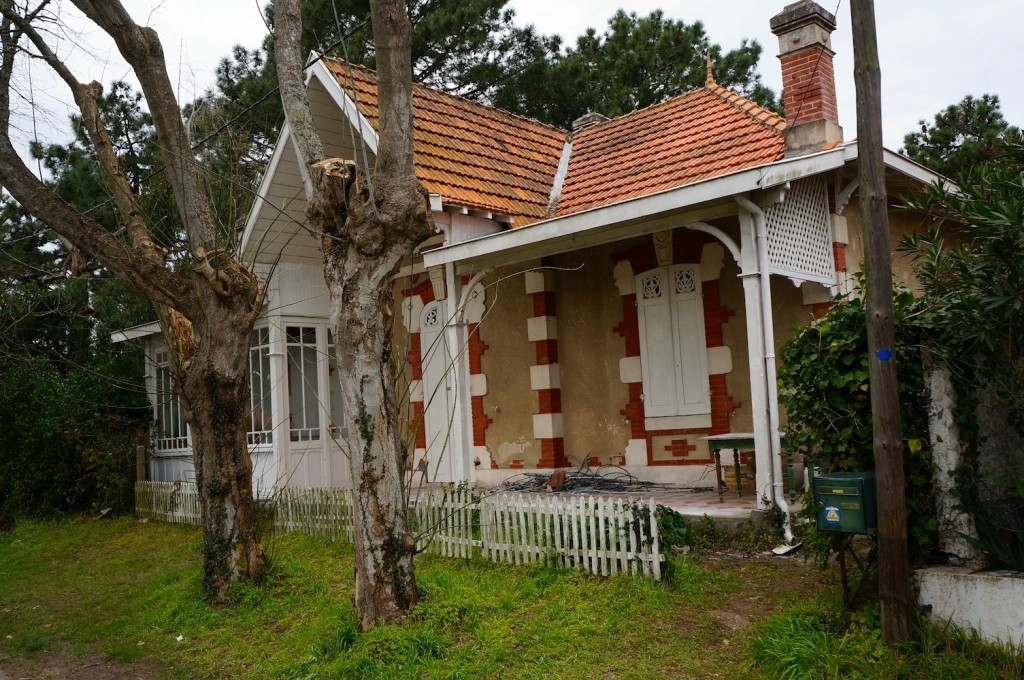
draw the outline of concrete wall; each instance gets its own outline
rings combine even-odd
[[[962,628],[972,628],[988,640],[1013,643],[1024,648],[1024,574],[1004,571],[982,572],[972,573],[968,567],[932,567],[914,572],[914,579],[919,590],[918,601],[921,606],[930,607],[929,617],[936,622],[949,621]]]

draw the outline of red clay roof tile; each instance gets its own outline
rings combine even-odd
[[[667,101],[576,132],[572,139],[572,154],[555,213],[564,215],[645,195],[775,161],[783,155],[785,120],[712,81],[702,87]],[[413,89],[416,176],[429,192],[440,194],[447,203],[512,216],[514,228],[548,217],[549,197],[567,133],[561,129],[416,84]],[[361,113],[376,127],[378,114],[375,74],[370,70],[333,59],[323,59],[326,66],[357,104]]]
[[[482,104],[434,90],[421,85],[413,85],[414,143],[417,177],[429,192],[439,194],[448,203],[514,217],[513,227],[546,217],[551,188],[564,144],[565,131]],[[379,119],[375,72],[334,59],[324,58],[324,64],[350,96],[355,99],[360,112],[376,129]]]

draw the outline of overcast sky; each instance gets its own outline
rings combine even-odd
[[[1008,122],[1024,125],[1024,43],[1019,34],[1024,22],[1024,0],[995,0],[908,2],[897,0],[875,1],[883,90],[883,116],[886,147],[899,149],[904,134],[917,126],[918,119],[927,118],[968,94],[998,93]],[[559,33],[570,45],[588,26],[602,31],[617,8],[628,5],[630,11],[645,14],[660,7],[667,16],[690,22],[701,19],[711,40],[729,51],[745,38],[758,40],[765,50],[759,68],[765,83],[777,91],[781,88],[777,38],[769,31],[769,19],[787,4],[782,0],[562,0],[511,0],[520,24],[534,24],[542,33]],[[154,26],[161,35],[172,78],[178,85],[180,102],[188,101],[211,84],[215,65],[236,43],[256,48],[266,32],[259,10],[266,0],[123,0],[138,22]],[[22,144],[36,136],[54,141],[67,140],[68,93],[36,63],[30,84],[25,73],[19,81],[21,91],[33,95],[18,107],[16,120]],[[72,28],[59,45],[60,55],[74,54],[73,63],[80,80],[100,79],[105,85],[129,72],[104,34],[76,16],[67,1],[60,4],[65,23]],[[825,8],[836,13],[838,28],[833,37],[840,121],[848,139],[856,136],[853,66],[848,0],[823,0]]]

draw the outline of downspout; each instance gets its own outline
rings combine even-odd
[[[789,506],[784,493],[781,451],[781,439],[779,429],[779,415],[773,315],[770,282],[766,220],[763,210],[744,195],[735,195],[735,202],[752,215],[755,223],[759,274],[760,278],[761,308],[763,335],[763,355],[765,368],[770,430],[771,468],[771,479],[774,503],[783,511],[783,532],[787,544],[792,544],[794,538],[791,527]]]

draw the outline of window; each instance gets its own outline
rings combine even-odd
[[[290,441],[320,441],[320,411],[319,398],[317,328],[313,326],[286,326],[286,336],[288,363],[288,378],[290,433]]]
[[[636,276],[638,322],[641,344],[641,364],[645,414],[649,418],[710,414],[710,392],[707,368],[707,352],[699,265],[687,264],[653,269]]]
[[[248,437],[249,446],[273,443],[273,427],[271,405],[270,345],[268,328],[257,328],[252,331],[249,363],[250,367],[251,397],[251,419]]]
[[[184,415],[184,411],[177,396],[173,391],[168,351],[160,350],[155,353],[155,392],[156,398],[154,408],[154,447],[157,452],[180,451],[188,448],[188,430]]]
[[[346,432],[340,380],[340,375],[337,364],[333,335],[328,329],[328,364],[330,395],[330,415],[332,436],[339,438],[345,438]]]

